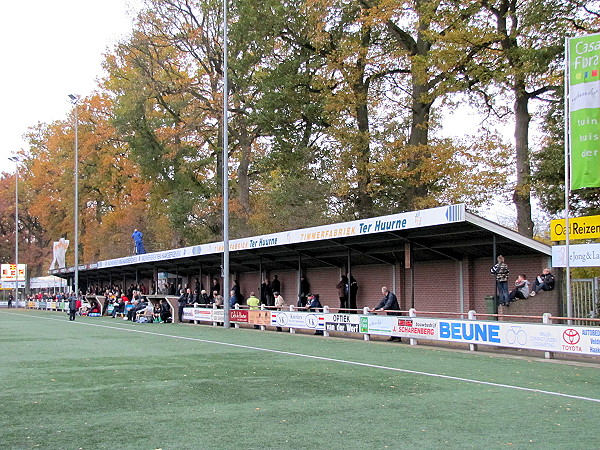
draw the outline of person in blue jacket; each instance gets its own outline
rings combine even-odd
[[[132,237],[134,241],[135,245],[135,253],[139,255],[140,254],[144,254],[146,253],[143,242],[143,233],[138,230],[139,229],[134,229],[134,232],[132,233]]]

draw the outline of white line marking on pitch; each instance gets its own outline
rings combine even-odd
[[[557,392],[511,385],[478,380],[413,370],[345,360],[278,350],[216,341],[191,337],[179,336],[161,333],[117,327],[118,326],[94,324],[79,322],[71,322],[76,324],[117,330],[191,341],[253,350],[298,357],[338,363],[393,371],[410,374],[420,375],[489,386],[523,391],[575,399],[600,403],[600,399]],[[64,320],[36,316],[40,319],[64,322]],[[35,317],[28,314],[14,314],[29,318]]]

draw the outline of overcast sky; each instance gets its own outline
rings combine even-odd
[[[14,165],[7,160],[11,154],[27,146],[22,137],[29,127],[38,123],[64,119],[72,106],[68,101],[68,94],[88,95],[95,90],[97,80],[102,74],[101,63],[106,49],[113,46],[119,39],[128,35],[132,27],[132,6],[140,3],[136,0],[32,0],[25,2],[7,1],[3,3],[0,19],[0,40],[3,44],[0,78],[2,106],[0,110],[0,171],[14,172]]]

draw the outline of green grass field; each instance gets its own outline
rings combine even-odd
[[[241,329],[226,330],[205,325],[137,324],[109,318],[80,318],[70,323],[66,314],[19,310],[0,310],[0,448],[105,449],[294,448],[551,448],[598,448],[596,433],[600,419],[600,367],[441,349],[384,342],[376,342]],[[520,390],[494,383],[531,389]]]

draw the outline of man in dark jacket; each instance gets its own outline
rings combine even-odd
[[[381,290],[384,296],[378,305],[370,311],[387,311],[387,315],[400,315],[400,309],[399,304],[397,298],[394,293],[390,292],[386,286],[383,286]],[[393,341],[400,342],[402,338],[393,336],[388,339],[388,341]],[[389,312],[391,311],[399,311],[397,312]]]
[[[77,298],[74,293],[69,298],[69,319],[70,321],[74,321],[77,310]]]
[[[555,283],[555,278],[551,273],[549,268],[545,268],[542,274],[536,277],[533,287],[532,291],[530,294],[531,297],[535,296],[538,292],[542,291],[549,291],[554,289]]]

